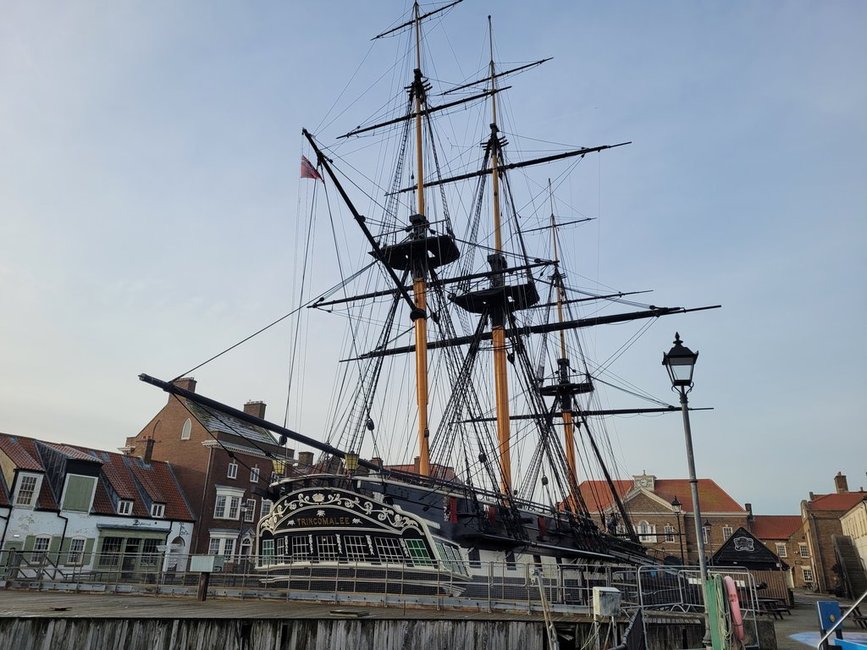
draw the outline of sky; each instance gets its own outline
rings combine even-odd
[[[653,289],[656,304],[723,305],[721,309],[658,320],[613,369],[664,401],[676,403],[660,361],[676,330],[700,354],[690,405],[714,409],[691,414],[697,469],[760,514],[794,514],[809,492],[832,492],[835,473],[846,473],[852,490],[867,484],[867,433],[863,413],[867,390],[867,353],[861,335],[867,312],[867,71],[867,5],[861,3],[524,2],[468,0],[444,18],[446,58],[481,59],[487,14],[493,14],[498,55],[515,63],[551,56],[554,60],[520,79],[530,91],[510,98],[511,119],[533,138],[586,145],[631,141],[630,145],[585,164],[586,207],[597,219],[587,233],[595,246],[588,273],[621,290]],[[368,40],[405,13],[407,2],[33,2],[1,0],[0,53],[0,431],[112,450],[121,446],[164,404],[166,395],[137,381],[142,371],[168,380],[291,309],[296,228],[309,182],[297,178],[303,127],[319,129],[325,139],[355,126],[360,118],[344,111],[342,90],[364,79],[356,70],[393,62],[393,51]],[[288,335],[279,329],[196,373],[200,392],[234,405],[262,398],[276,420],[285,399]],[[647,472],[666,479],[687,476],[680,417],[624,418],[611,432],[623,476]]]

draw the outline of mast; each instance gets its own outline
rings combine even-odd
[[[568,496],[569,506],[573,513],[578,513],[577,496],[574,491],[578,483],[577,465],[575,454],[574,427],[572,416],[572,395],[564,395],[561,400],[565,452],[568,471],[570,475],[568,482],[570,492]],[[562,278],[559,269],[559,255],[553,195],[550,178],[548,180],[549,192],[551,207],[551,225],[555,272],[556,305],[558,320],[561,324],[564,320],[563,305],[564,300]],[[566,348],[565,330],[559,330],[560,355],[557,361],[560,384],[569,384],[569,361]]]
[[[511,495],[512,489],[510,442],[509,398],[507,370],[507,357],[505,323],[505,311],[504,305],[491,313],[494,365],[495,400],[497,427],[498,447],[501,469],[501,489],[504,495]],[[494,253],[488,258],[494,273],[491,281],[494,286],[501,286],[503,282],[502,272],[506,265],[505,258],[502,253],[503,248],[499,188],[499,143],[497,121],[497,104],[496,95],[492,95],[491,150],[491,166],[494,242]],[[491,89],[495,88],[496,80],[491,19],[489,14],[490,83]]]
[[[425,476],[430,476],[429,430],[428,423],[428,371],[427,318],[416,318],[413,322],[415,340],[416,386],[418,413],[419,473]],[[415,129],[416,141],[417,209],[417,216],[413,223],[413,237],[418,238],[424,237],[427,222],[425,215],[424,173],[422,116],[424,88],[421,70],[421,45],[419,4],[415,1],[414,6],[415,21],[416,63],[414,74]],[[413,294],[417,308],[426,312],[426,271],[417,259],[413,264]]]

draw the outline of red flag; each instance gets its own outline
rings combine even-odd
[[[307,178],[317,180],[322,180],[322,178],[316,170],[312,164],[306,157],[307,156],[302,156],[301,163],[301,178]]]

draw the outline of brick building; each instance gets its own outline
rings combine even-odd
[[[640,540],[655,557],[697,565],[698,555],[690,483],[688,479],[661,479],[645,473],[633,477],[633,481],[623,480],[613,482]],[[708,558],[740,527],[748,527],[748,512],[711,479],[698,479],[698,488],[702,520],[710,526],[701,526]],[[591,513],[597,521],[609,521],[612,516],[618,518],[618,509],[605,481],[584,481],[579,486],[581,494]],[[618,531],[622,533],[626,530],[619,523]]]
[[[788,565],[789,586],[795,588],[813,588],[815,580],[809,546],[802,518],[798,515],[756,515],[751,517],[749,531]]]
[[[153,573],[175,567],[188,549],[193,531],[193,515],[170,464],[149,459],[130,458],[114,453],[0,433],[0,550],[0,564],[15,562],[20,571],[31,576],[43,571],[95,570],[120,572],[130,574]]]
[[[827,494],[815,494],[810,492],[809,499],[801,501],[801,516],[813,567],[813,571],[816,582],[816,588],[820,591],[829,593],[839,591],[842,587],[839,572],[834,570],[838,562],[833,536],[843,536],[841,518],[856,505],[867,497],[867,492],[861,490],[850,493],[846,476],[839,472],[834,479],[836,492]]]
[[[294,461],[293,451],[280,446],[271,432],[222,413],[214,412],[185,398],[169,395],[167,403],[136,436],[128,438],[123,450],[130,455],[141,456],[149,454],[155,459],[172,460],[180,483],[188,496],[197,524],[191,552],[219,554],[229,557],[250,554],[254,544],[256,522],[269,511],[272,504],[263,493],[273,478],[284,475],[288,464]],[[264,419],[266,405],[261,402],[249,402],[242,407],[245,413]],[[183,378],[175,382],[180,387],[195,393],[196,381],[192,378]]]

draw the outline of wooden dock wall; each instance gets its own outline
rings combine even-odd
[[[207,650],[213,648],[228,650],[402,650],[408,648],[421,648],[425,650],[468,650],[474,648],[495,648],[505,650],[526,650],[544,647],[544,627],[540,622],[524,621],[399,620],[315,620],[293,619],[276,620],[224,619],[161,619],[37,618],[0,618],[0,646],[6,650],[59,650],[63,649],[114,650]]]

